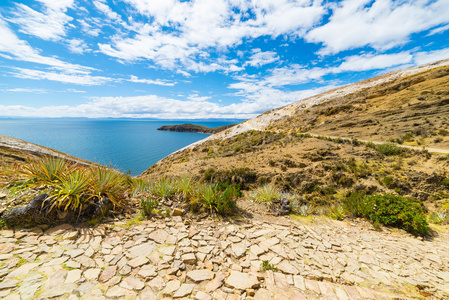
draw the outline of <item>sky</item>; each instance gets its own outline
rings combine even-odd
[[[35,0],[22,1],[0,0],[0,116],[9,117],[155,118],[160,119],[247,119],[267,111],[331,89],[392,71],[443,59],[449,58],[449,0],[374,0],[315,1],[301,0],[198,0]]]

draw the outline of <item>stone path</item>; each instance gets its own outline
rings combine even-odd
[[[377,232],[354,224],[335,221],[319,221],[315,224],[303,225],[292,221],[287,225],[277,225],[254,221],[249,223],[235,224],[219,221],[204,221],[190,224],[179,217],[163,220],[145,221],[126,230],[124,222],[97,225],[93,228],[74,228],[69,225],[62,225],[43,232],[39,229],[14,231],[8,230],[0,231],[0,299],[46,299],[53,298],[76,299],[170,299],[175,298],[202,299],[407,299],[428,296],[432,299],[449,299],[449,236],[442,235],[430,241],[422,240],[401,232]],[[262,271],[263,262],[269,270]]]

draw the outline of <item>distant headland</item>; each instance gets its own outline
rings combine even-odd
[[[212,128],[210,128],[205,126],[190,124],[184,124],[180,125],[160,126],[157,130],[165,131],[184,132],[192,132],[199,133],[214,134],[235,126],[237,124],[233,124]]]

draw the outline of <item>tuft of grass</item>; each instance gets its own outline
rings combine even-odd
[[[172,181],[167,178],[163,178],[161,179],[155,183],[151,190],[151,193],[156,196],[160,197],[162,199],[167,199],[174,195],[176,191]]]
[[[264,272],[265,272],[270,270],[274,272],[278,272],[278,270],[274,265],[270,264],[268,260],[264,260],[263,262],[262,260],[261,271]]]
[[[194,187],[194,183],[192,182],[192,178],[184,175],[176,179],[174,182],[175,189],[177,193],[181,196],[183,200],[187,200],[191,198],[193,195],[195,190]]]
[[[150,182],[146,180],[134,178],[130,181],[132,192],[132,197],[135,198],[139,196],[139,194],[143,193],[147,193],[151,191],[153,186],[152,182]]]
[[[154,210],[159,204],[158,200],[156,199],[146,198],[148,199],[142,199],[141,202],[142,213],[144,216],[148,216],[151,215]]]
[[[334,206],[330,208],[329,209],[328,216],[333,219],[336,220],[343,220],[346,215],[345,211],[343,207],[344,206],[339,205],[338,206]]]
[[[36,160],[30,162],[24,166],[23,174],[28,178],[30,182],[37,186],[44,184],[45,185],[52,185],[60,181],[60,179],[66,177],[70,172],[74,170],[74,165],[63,159],[58,157],[45,156],[40,160]]]
[[[440,224],[448,221],[449,219],[449,217],[447,213],[442,211],[437,211],[439,212],[433,212],[430,214],[429,215],[429,221],[434,224]]]
[[[238,193],[234,186],[228,186],[222,190],[219,185],[220,184],[205,184],[200,186],[197,191],[197,200],[198,204],[204,206],[212,214],[216,213],[220,215],[224,215],[229,214],[234,212],[236,208],[236,200]]]
[[[91,177],[89,181],[88,191],[91,197],[96,197],[99,199],[106,197],[115,205],[119,207],[123,205],[124,197],[124,193],[127,188],[126,183],[126,177],[121,173],[115,170],[108,168],[99,166],[92,168],[90,172]]]
[[[279,200],[281,196],[281,192],[276,188],[271,185],[267,184],[257,188],[257,189],[250,194],[250,199],[255,201],[259,203],[265,203],[270,202],[274,200]]]
[[[377,151],[383,155],[387,156],[400,155],[403,151],[403,149],[398,146],[394,143],[385,143],[383,144],[379,144],[375,147]]]

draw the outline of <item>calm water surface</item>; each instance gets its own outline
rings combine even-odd
[[[211,127],[215,127],[239,122],[242,120],[228,121],[162,121],[140,120],[108,120],[76,119],[0,119],[0,134],[13,137],[61,151],[68,154],[105,165],[112,166],[125,172],[129,170],[132,175],[138,175],[158,161],[173,152],[192,143],[208,137],[208,135],[197,133],[186,133],[159,131],[155,130],[160,126],[190,123]]]

